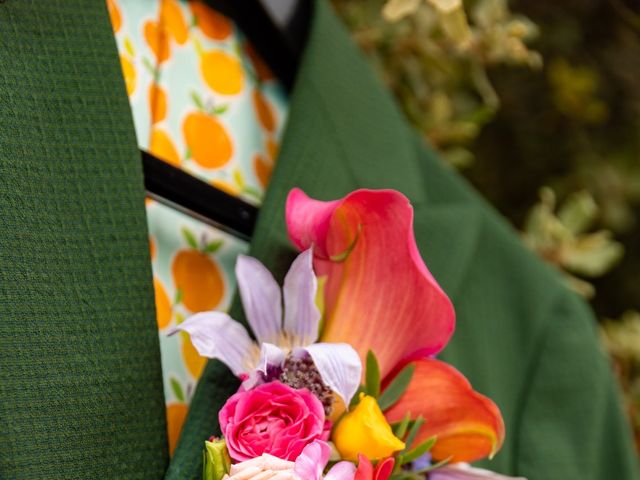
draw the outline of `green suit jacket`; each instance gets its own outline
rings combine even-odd
[[[227,370],[211,361],[198,387],[175,458],[168,458],[162,382],[143,200],[143,182],[135,134],[107,12],[103,0],[7,0],[0,4],[0,421],[0,478],[131,479],[184,479],[199,478],[202,442],[217,428],[216,410],[237,385]],[[297,185],[314,197],[333,200],[358,187],[399,189],[414,202],[416,239],[428,266],[453,300],[458,314],[457,332],[442,357],[459,368],[479,390],[494,399],[502,409],[507,427],[507,441],[490,468],[536,480],[637,479],[636,463],[627,426],[606,358],[599,349],[592,315],[587,306],[561,285],[558,276],[523,248],[515,233],[462,179],[446,168],[406,123],[326,4],[317,2],[310,37],[291,102],[291,112],[280,155],[250,250],[280,277],[294,253],[285,233],[283,209],[288,190]]]

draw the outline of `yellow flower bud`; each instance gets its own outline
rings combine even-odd
[[[361,394],[359,403],[353,410],[346,414],[334,429],[333,441],[342,458],[354,462],[358,460],[358,454],[363,454],[371,460],[378,460],[390,456],[395,452],[405,448],[405,444],[393,434],[392,430],[382,413],[375,398]]]

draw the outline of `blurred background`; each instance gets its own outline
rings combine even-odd
[[[465,176],[520,232],[524,243],[564,274],[568,286],[587,299],[597,313],[602,341],[624,393],[624,399],[640,453],[640,47],[640,0],[360,0],[334,0],[333,4],[396,97],[406,115],[451,166]]]

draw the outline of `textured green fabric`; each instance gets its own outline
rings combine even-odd
[[[399,189],[409,196],[416,209],[415,227],[418,245],[430,269],[454,301],[458,316],[457,332],[442,357],[462,370],[478,390],[490,396],[502,407],[507,427],[507,438],[503,449],[488,466],[506,473],[523,475],[532,480],[589,480],[637,478],[637,467],[627,425],[606,359],[598,347],[592,315],[586,306],[562,285],[557,275],[524,249],[517,236],[471,188],[437,158],[410,129],[326,5],[318,1],[309,42],[291,103],[291,111],[278,162],[250,250],[281,278],[294,255],[285,231],[284,206],[288,190],[297,185],[316,198],[335,199],[358,187]],[[218,362],[210,362],[198,387],[181,440],[166,479],[199,478],[201,442],[217,428],[216,410],[237,384],[222,384],[228,373]],[[233,314],[237,319],[241,312],[236,302]]]
[[[69,0],[45,1],[10,0],[0,4],[0,344],[0,478],[5,479],[147,479],[161,478],[168,464],[164,404],[145,218],[141,167],[127,98],[104,1]]]

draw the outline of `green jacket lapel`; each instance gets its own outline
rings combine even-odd
[[[10,1],[0,3],[0,216],[0,434],[0,478],[141,479],[161,478],[168,463],[164,402],[144,208],[144,194],[140,159],[116,48],[104,0],[75,0],[32,2]]]

